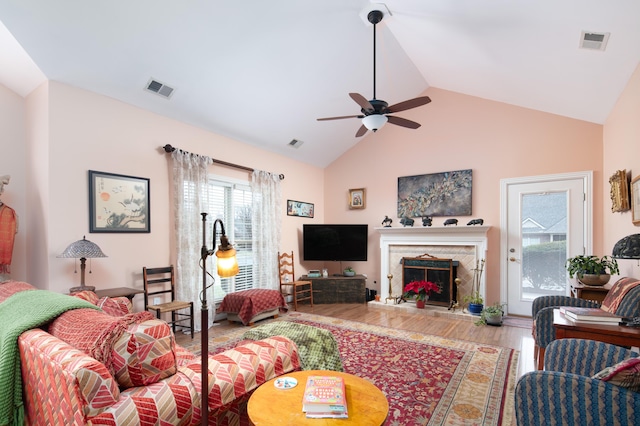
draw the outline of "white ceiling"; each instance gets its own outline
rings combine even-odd
[[[101,2],[74,0],[4,0],[0,7],[0,54],[0,82],[24,97],[46,78],[83,88],[324,168],[361,139],[354,136],[360,125],[357,119],[319,122],[315,118],[359,114],[359,107],[347,94],[354,91],[373,99],[372,65],[373,31],[365,16],[372,3],[365,0],[276,0],[269,2],[261,0],[118,0]],[[384,4],[390,13],[378,27],[377,97],[392,104],[421,95],[430,86],[597,123],[603,123],[640,60],[640,1],[634,0],[387,0]],[[579,49],[580,33],[584,31],[611,33],[606,52]],[[142,90],[152,77],[176,89],[170,101]],[[305,143],[297,150],[287,145],[295,138]],[[427,112],[433,104],[420,107]],[[364,138],[376,138],[370,131]]]

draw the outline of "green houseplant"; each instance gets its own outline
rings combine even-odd
[[[355,276],[355,271],[352,267],[348,266],[350,267],[345,268],[343,272],[344,274],[344,276]]]
[[[570,278],[576,277],[582,284],[589,285],[605,285],[609,280],[611,274],[619,274],[619,269],[616,259],[606,255],[600,258],[594,255],[585,256],[583,255],[578,255],[571,258],[567,259],[565,266],[569,274]]]
[[[467,304],[467,308],[470,313],[476,315],[480,315],[483,309],[483,305],[484,301],[483,297],[480,292],[480,285],[481,277],[484,267],[485,259],[476,261],[476,268],[473,270],[474,274],[472,283],[471,292],[463,297],[463,303]]]
[[[473,314],[479,315],[483,309],[484,300],[482,296],[479,291],[473,291],[473,292],[463,297],[463,303],[467,304],[468,311]]]
[[[483,305],[484,300],[482,296],[478,291],[475,291],[470,294],[464,296],[463,298],[463,302],[469,304],[474,304]]]
[[[473,324],[478,325],[491,325],[500,326],[502,323],[502,319],[504,312],[504,308],[506,305],[506,303],[496,302],[492,305],[488,306],[483,309],[480,315],[480,319]]]

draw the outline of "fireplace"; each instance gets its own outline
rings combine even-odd
[[[461,301],[463,296],[470,293],[473,277],[473,270],[479,260],[486,258],[487,245],[487,233],[491,226],[476,226],[418,227],[381,227],[375,228],[380,234],[380,254],[381,300],[402,295],[403,285],[403,269],[402,258],[415,258],[426,253],[440,259],[451,259],[458,262],[456,275],[460,280],[460,284],[457,288],[456,298]],[[484,274],[481,278],[480,287],[480,293],[485,296]],[[392,275],[390,284],[387,276]]]
[[[402,257],[402,283],[403,287],[413,281],[430,281],[435,283],[440,286],[440,293],[432,293],[426,303],[434,305],[446,306],[450,308],[457,299],[457,287],[455,283],[459,262],[452,259],[443,259],[434,257],[428,254],[426,254],[416,257]]]

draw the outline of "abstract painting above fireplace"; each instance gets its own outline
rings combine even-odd
[[[428,216],[468,216],[472,214],[472,169],[402,177],[398,177],[397,213],[399,218],[410,218]]]

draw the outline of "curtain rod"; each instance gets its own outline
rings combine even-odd
[[[218,164],[230,167],[248,171],[249,172],[253,172],[254,170],[253,168],[247,167],[224,161],[215,159],[212,159],[212,162]],[[163,148],[166,153],[170,153],[178,149],[167,143]],[[284,174],[278,174],[280,180],[284,180],[285,177]],[[190,154],[188,151],[181,150],[184,152]]]

